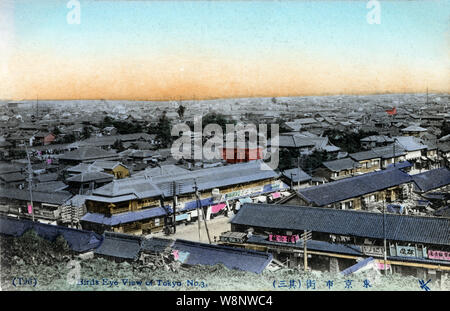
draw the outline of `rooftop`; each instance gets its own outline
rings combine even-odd
[[[351,177],[328,183],[316,186],[298,190],[298,194],[308,202],[316,205],[317,206],[323,206],[356,197],[375,192],[394,186],[406,183],[411,182],[411,177],[406,173],[397,169],[391,169],[368,173],[359,176]]]
[[[294,169],[290,169],[283,171],[282,175],[284,176],[293,182],[302,182],[311,180],[312,177],[306,173],[302,170],[298,168],[292,168]]]
[[[110,232],[105,232],[102,244],[95,250],[95,254],[108,256],[125,259],[137,260],[140,250],[141,237],[139,237],[128,235]]]
[[[383,214],[360,211],[310,207],[245,203],[230,222],[234,224],[265,228],[301,231],[305,230],[342,235],[346,235],[379,239],[383,239]],[[386,236],[387,240],[441,245],[450,246],[450,219],[444,218],[386,214]]]
[[[359,167],[359,163],[355,161],[350,158],[342,158],[344,159],[340,159],[331,161],[327,161],[323,162],[323,165],[330,170],[334,172],[338,172],[342,170],[354,169],[358,167]]]
[[[419,174],[411,175],[412,180],[413,180],[420,191],[425,192],[448,185],[450,184],[450,170],[444,167],[445,168],[440,168],[421,173]]]
[[[378,154],[371,150],[367,151],[365,151],[354,153],[349,154],[349,156],[353,159],[357,161],[369,160],[370,159],[380,158],[380,156]]]
[[[215,245],[177,239],[171,248],[177,250],[189,253],[189,254],[184,264],[191,265],[210,265],[223,264],[229,269],[235,269],[253,272],[256,273],[261,273],[272,260],[272,255],[270,254],[256,251],[219,245]]]
[[[115,158],[119,157],[115,153],[106,151],[100,148],[94,147],[79,147],[81,148],[71,151],[67,152],[60,156],[59,158],[63,160],[76,160],[78,161],[93,160],[105,158]]]

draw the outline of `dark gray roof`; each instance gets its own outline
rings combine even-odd
[[[141,238],[136,236],[110,232],[105,232],[102,244],[94,251],[95,254],[125,259],[129,259],[136,260],[140,251]]]
[[[44,192],[54,192],[63,190],[67,188],[69,186],[64,183],[65,182],[59,181],[51,181],[47,182],[43,182],[35,184],[34,185],[34,190]]]
[[[416,137],[410,136],[400,136],[398,137],[394,137],[396,138],[398,143],[401,147],[407,151],[415,151],[425,149],[427,149],[427,145],[422,144],[422,140]]]
[[[245,203],[231,221],[232,224],[276,229],[321,232],[342,235],[347,235],[379,239],[383,239],[383,214],[362,211],[342,210],[327,208],[320,208],[299,206],[277,205]],[[386,236],[388,240],[450,246],[450,219],[444,218],[386,214]]]
[[[15,173],[2,174],[0,175],[0,179],[8,183],[13,182],[24,181],[27,177],[27,176],[23,174],[18,172],[13,172]]]
[[[443,143],[438,143],[438,145],[437,145],[439,150],[443,152],[450,152],[450,142],[447,142]]]
[[[383,135],[375,135],[371,136],[365,137],[359,140],[362,142],[375,142],[379,143],[394,142],[394,139],[390,137]]]
[[[66,168],[66,171],[70,172],[79,173],[94,172],[98,172],[102,170],[102,168],[97,166],[93,165],[93,163],[80,163],[75,166],[70,167]]]
[[[24,169],[21,166],[8,163],[0,163],[0,174],[4,174],[18,172],[20,172]]]
[[[78,183],[85,182],[95,181],[100,182],[108,182],[113,181],[114,177],[113,175],[101,172],[88,172],[80,174],[67,178],[67,181],[74,182],[80,182]]]
[[[129,178],[117,180],[113,180],[112,182],[93,191],[93,196],[99,196],[114,197],[128,195],[134,195],[138,198],[145,198],[158,196],[162,194],[162,190],[149,179],[142,177],[139,178]]]
[[[170,239],[166,239],[162,238],[153,237],[148,239],[144,239],[141,244],[141,250],[145,252],[159,253],[163,252],[172,245],[174,241]]]
[[[432,170],[419,174],[411,175],[412,180],[413,180],[421,192],[426,192],[438,188],[445,186],[450,184],[450,170],[444,167],[445,168],[441,168]]]
[[[223,264],[228,268],[254,272],[255,273],[261,273],[272,260],[272,255],[270,254],[256,251],[219,245],[214,245],[177,239],[171,248],[177,250],[184,252],[188,252],[189,254],[184,264],[191,265],[210,265]]]
[[[47,203],[60,205],[64,203],[73,196],[68,192],[56,192],[52,193],[36,191],[32,191],[33,202]],[[26,201],[30,201],[30,194],[29,190],[25,189],[7,188],[0,188],[0,197],[5,198],[16,200]]]
[[[309,250],[323,251],[330,252],[362,256],[363,254],[360,246],[357,245],[332,243],[324,241],[312,240],[307,241],[307,246]],[[303,240],[301,239],[296,242],[298,243],[286,243],[282,242],[270,241],[267,238],[267,236],[254,234],[246,241],[249,243],[278,246],[286,247],[290,247],[294,248],[303,249]]]
[[[358,176],[352,177],[320,185],[299,190],[298,194],[308,202],[315,204],[317,206],[323,206],[355,197],[371,193],[394,186],[406,183],[411,181],[411,177],[406,173],[397,169],[392,169],[369,173]]]
[[[294,169],[290,169],[283,171],[282,175],[291,180],[291,177],[293,182],[301,182],[308,181],[312,179],[313,178],[302,170],[298,168],[292,168]]]
[[[41,182],[45,182],[56,181],[58,178],[58,173],[49,173],[47,174],[41,174],[37,176],[37,179]]]
[[[2,216],[0,216],[0,233],[5,235],[20,236],[28,230],[33,229],[38,235],[47,240],[54,241],[59,235],[63,236],[72,250],[78,252],[84,252],[95,248],[102,242],[102,236],[99,235],[93,232],[48,224],[22,219],[18,219]]]
[[[79,160],[77,161],[93,160],[107,158],[118,158],[118,155],[115,153],[106,151],[100,148],[94,147],[80,147],[79,149],[67,152],[60,156],[59,158],[65,160]]]
[[[338,172],[342,170],[354,169],[355,168],[359,166],[359,163],[355,161],[350,158],[342,158],[344,159],[340,159],[331,161],[327,161],[323,162],[323,165],[330,170],[334,172]]]
[[[125,165],[118,161],[99,160],[96,160],[93,164],[93,166],[95,166],[99,167],[103,169],[107,169],[111,170],[120,165],[124,167],[126,167]]]
[[[423,132],[428,130],[425,128],[419,127],[421,126],[412,125],[408,127],[401,130],[403,132]]]
[[[197,182],[197,186],[200,191],[226,186],[279,177],[267,164],[259,161],[252,161],[252,162],[236,164],[193,171],[187,171],[183,174],[168,175],[156,176],[152,178],[146,178],[142,176],[116,180],[102,187],[95,189],[90,199],[95,200],[95,196],[112,197],[131,195],[141,198],[146,198],[159,196],[162,194],[167,197],[172,196],[172,184],[175,180],[178,185],[178,194],[194,193],[194,178]]]
[[[353,159],[357,161],[367,160],[371,159],[380,158],[380,156],[376,153],[374,151],[368,150],[370,151],[365,151],[354,153],[349,154],[349,156]]]
[[[386,159],[395,157],[406,155],[406,150],[397,143],[388,146],[373,148],[372,151],[379,155],[381,158]]]

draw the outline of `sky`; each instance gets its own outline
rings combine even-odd
[[[80,0],[80,24],[68,24],[67,16],[74,9],[67,7],[69,0],[0,0],[0,99],[99,99],[166,100],[241,97],[265,97],[349,94],[407,93],[448,92],[450,84],[450,0],[410,1],[380,1],[380,24],[368,23],[367,16],[373,9],[366,7],[368,1],[126,1]]]

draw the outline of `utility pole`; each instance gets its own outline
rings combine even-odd
[[[25,143],[25,147],[28,161],[27,166],[29,182],[28,186],[29,188],[30,195],[31,209],[32,215],[32,219],[33,223],[35,221],[34,212],[33,202],[32,191],[32,181],[33,173],[30,158],[26,144]]]
[[[195,192],[197,204],[197,211],[198,213],[199,205],[202,212],[202,214],[208,239],[209,243],[210,245],[211,243],[211,241],[208,228],[205,214],[206,214],[205,209],[200,206],[200,200],[199,193],[196,181],[195,182]],[[199,223],[199,231],[200,229],[200,221]],[[199,242],[200,240],[200,232],[199,234]],[[200,217],[199,214],[198,217]],[[199,218],[198,219],[199,221]]]
[[[310,231],[304,230],[304,232],[301,237],[303,241],[304,251],[303,255],[304,259],[304,269],[305,273],[308,269],[307,258],[307,241],[311,239],[312,237],[312,232]]]
[[[199,242],[201,241],[200,228],[200,215],[199,208],[200,202],[198,198],[198,189],[197,184],[195,179],[194,181],[194,187],[196,198],[196,206],[197,214],[198,230]]]
[[[176,215],[177,197],[177,186],[176,181],[173,181],[172,185],[173,203],[173,225],[174,235],[176,232]]]
[[[384,246],[384,271],[386,276],[387,274],[387,251],[386,234],[386,226],[385,222],[386,218],[385,207],[385,200],[383,200],[383,228]]]

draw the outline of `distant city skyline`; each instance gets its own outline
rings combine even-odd
[[[448,93],[450,84],[449,63],[449,1],[381,1],[381,24],[367,23],[367,1],[263,1],[259,2],[209,1],[81,1],[80,24],[67,24],[68,0],[50,1],[3,0],[0,6],[0,99],[23,100],[44,99],[106,99],[157,100],[200,99],[239,97],[276,97],[345,94],[420,93]]]

